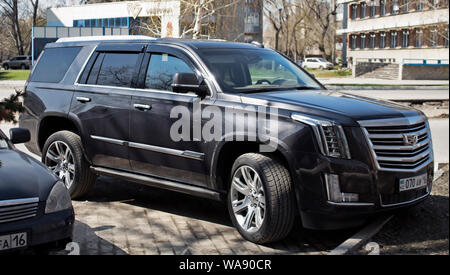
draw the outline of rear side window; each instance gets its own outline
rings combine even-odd
[[[97,81],[97,85],[107,86],[124,87],[130,87],[137,64],[138,59],[139,55],[134,53],[106,53],[104,57],[103,62],[99,71]]]
[[[130,52],[124,53],[112,53],[98,53],[90,69],[86,75],[86,81],[82,78],[79,83],[96,85],[118,87],[130,87],[136,70],[139,66],[138,62],[139,60],[139,54]]]
[[[63,79],[67,71],[80,51],[82,47],[69,47],[65,48],[50,48],[45,50],[42,54],[30,80],[32,82],[36,82],[59,83]]]

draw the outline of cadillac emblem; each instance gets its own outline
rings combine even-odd
[[[403,136],[404,144],[407,145],[416,145],[418,141],[418,135],[413,134],[407,135],[409,134],[404,134]]]

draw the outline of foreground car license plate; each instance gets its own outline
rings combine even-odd
[[[19,233],[7,235],[4,235],[0,236],[0,251],[12,249],[17,248],[26,247],[27,245],[27,234],[28,233],[24,232],[23,233]]]
[[[427,182],[428,178],[427,174],[423,174],[415,177],[400,179],[399,190],[400,192],[409,190],[422,188],[427,186]]]

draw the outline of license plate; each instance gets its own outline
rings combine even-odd
[[[415,177],[400,179],[399,190],[400,192],[415,189],[419,189],[427,186],[428,178],[427,174],[423,174]]]
[[[18,248],[25,247],[27,246],[27,234],[28,233],[24,232],[23,233],[19,233],[7,235],[4,235],[0,236],[0,251]]]

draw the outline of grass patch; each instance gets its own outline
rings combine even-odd
[[[30,70],[9,70],[7,71],[4,70],[0,71],[0,81],[5,80],[27,80],[29,76],[30,72]]]
[[[311,69],[307,69],[308,72],[315,75],[316,78],[339,78],[348,77],[352,75],[352,71],[350,70],[327,70]]]

